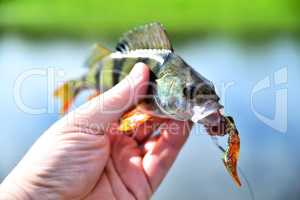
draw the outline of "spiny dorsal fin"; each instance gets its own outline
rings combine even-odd
[[[167,49],[173,51],[173,48],[163,27],[160,23],[152,23],[142,26],[138,27],[124,34],[122,38],[121,37],[116,47],[116,50],[122,52],[127,52],[131,50],[144,49]]]
[[[111,52],[110,50],[106,48],[99,45],[100,44],[95,44],[89,56],[86,60],[84,64],[84,66],[88,67],[89,68],[93,67],[96,63],[104,57],[110,54]]]

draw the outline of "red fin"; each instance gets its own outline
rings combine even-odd
[[[91,95],[87,97],[87,100],[90,100],[96,97],[101,94],[100,91],[96,90],[96,91],[91,94]]]
[[[162,120],[162,119],[151,114],[151,108],[145,103],[141,103],[129,111],[128,111],[122,116],[118,130],[124,132],[129,132],[137,129],[138,127],[147,122],[158,122]]]

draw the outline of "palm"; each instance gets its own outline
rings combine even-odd
[[[175,159],[180,148],[183,144],[187,136],[186,130],[183,130],[183,123],[179,122],[176,122],[180,128],[178,134],[170,134],[163,130],[160,136],[149,139],[145,138],[151,133],[139,133],[134,137],[130,137],[121,134],[109,135],[110,145],[109,156],[102,174],[92,190],[88,195],[88,199],[96,199],[100,197],[103,199],[148,199],[157,188]]]

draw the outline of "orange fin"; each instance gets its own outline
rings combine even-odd
[[[223,160],[225,166],[227,170],[231,176],[238,187],[242,186],[241,185],[237,170],[237,162],[239,157],[240,145],[240,139],[238,133],[236,129],[230,131],[228,139],[228,147],[224,155]]]
[[[94,92],[89,96],[87,98],[88,101],[96,97],[101,94],[100,91],[97,90]]]
[[[130,132],[135,130],[142,125],[146,123],[153,124],[158,124],[162,123],[165,119],[162,118],[154,115],[153,110],[153,106],[144,102],[140,102],[137,106],[130,110],[125,113],[122,117],[120,121],[120,126],[119,124],[118,130],[124,132]]]
[[[53,95],[61,100],[63,106],[61,107],[60,112],[61,114],[65,114],[70,108],[71,104],[73,103],[74,97],[75,96],[71,89],[71,87],[70,82],[67,82],[55,90]]]
[[[126,132],[135,130],[137,127],[152,119],[152,116],[148,113],[143,112],[140,108],[141,107],[136,107],[131,110],[130,110],[123,115],[120,121],[120,124],[118,130],[121,131]]]

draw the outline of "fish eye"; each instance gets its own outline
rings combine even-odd
[[[187,85],[189,86],[185,86],[183,89],[183,92],[186,97],[192,99],[194,98],[196,90],[196,87],[193,85]]]

